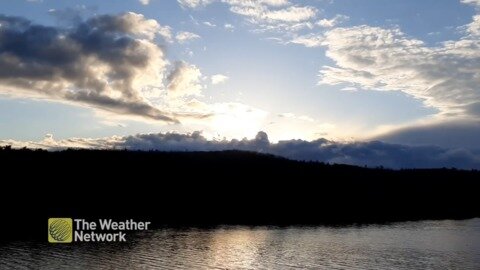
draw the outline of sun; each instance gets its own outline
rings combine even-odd
[[[212,129],[217,133],[229,138],[235,138],[239,139],[244,138],[252,138],[263,128],[268,113],[262,110],[256,109],[246,105],[237,103],[229,103],[225,104],[218,104],[215,108],[216,113],[211,121]]]

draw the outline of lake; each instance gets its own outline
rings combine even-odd
[[[213,229],[163,229],[136,234],[127,244],[114,244],[110,243],[96,244],[89,243],[56,245],[41,243],[18,242],[0,246],[0,268],[32,269],[410,269],[480,269],[480,219],[457,221],[428,221],[396,223],[387,225],[352,226],[338,227],[221,227]]]

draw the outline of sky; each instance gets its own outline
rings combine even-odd
[[[165,149],[165,140],[175,140],[178,149],[208,149],[241,148],[236,142],[245,142],[250,150],[260,150],[294,158],[366,165],[382,165],[382,160],[392,167],[415,167],[410,156],[417,155],[425,158],[415,163],[425,167],[450,166],[469,168],[480,168],[480,88],[480,0],[425,0],[421,1],[349,0],[133,0],[118,1],[0,0],[0,143],[45,148],[69,146],[96,147],[130,146],[134,148]],[[335,155],[324,149],[324,145],[335,146]],[[299,142],[305,143],[309,152],[299,151]],[[191,142],[209,144],[207,148],[195,146]],[[257,143],[267,140],[268,146],[259,147]],[[282,143],[290,150],[280,151]],[[354,147],[356,151],[346,151],[345,147]],[[133,137],[137,142],[127,146]]]

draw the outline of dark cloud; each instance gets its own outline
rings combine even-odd
[[[179,122],[170,117],[165,115],[162,111],[150,105],[139,100],[138,101],[120,100],[100,95],[94,93],[76,92],[78,93],[68,93],[66,97],[70,100],[73,100],[80,103],[84,103],[90,106],[102,109],[109,108],[107,109],[117,113],[126,114],[131,114],[138,115],[156,120],[159,120],[169,122]]]
[[[119,15],[101,15],[77,22],[73,27],[65,28],[37,25],[23,18],[0,15],[0,85],[5,93],[17,96],[39,96],[57,100],[77,103],[121,114],[132,115],[170,122],[177,122],[172,116],[149,103],[142,95],[142,88],[161,83],[165,66],[167,65],[162,49],[152,42],[161,26],[154,20],[145,19],[142,14],[126,13]]]
[[[188,135],[171,133],[163,134],[153,134],[129,136],[116,143],[117,147],[135,150],[187,151],[205,151],[238,150],[253,151],[272,154],[296,160],[315,161],[373,167],[380,166],[391,168],[429,168],[452,167],[465,169],[480,168],[480,150],[475,151],[462,148],[449,149],[436,146],[411,146],[396,144],[392,144],[376,141],[370,142],[338,143],[322,139],[313,141],[295,140],[281,141],[277,143],[270,143],[267,134],[263,132],[258,133],[255,139],[251,140],[212,141],[203,137],[199,132]]]
[[[436,145],[449,148],[451,147],[456,148],[480,149],[480,121],[465,121],[458,120],[426,125],[413,126],[396,130],[379,136],[375,139],[391,143],[395,143],[411,145]]]

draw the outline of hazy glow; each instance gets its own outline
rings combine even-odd
[[[262,129],[265,120],[268,114],[267,112],[249,107],[241,104],[219,104],[214,107],[215,115],[211,122],[212,131],[217,133],[218,135],[227,137],[228,138],[241,138],[245,137],[250,138],[254,137],[258,131]]]

